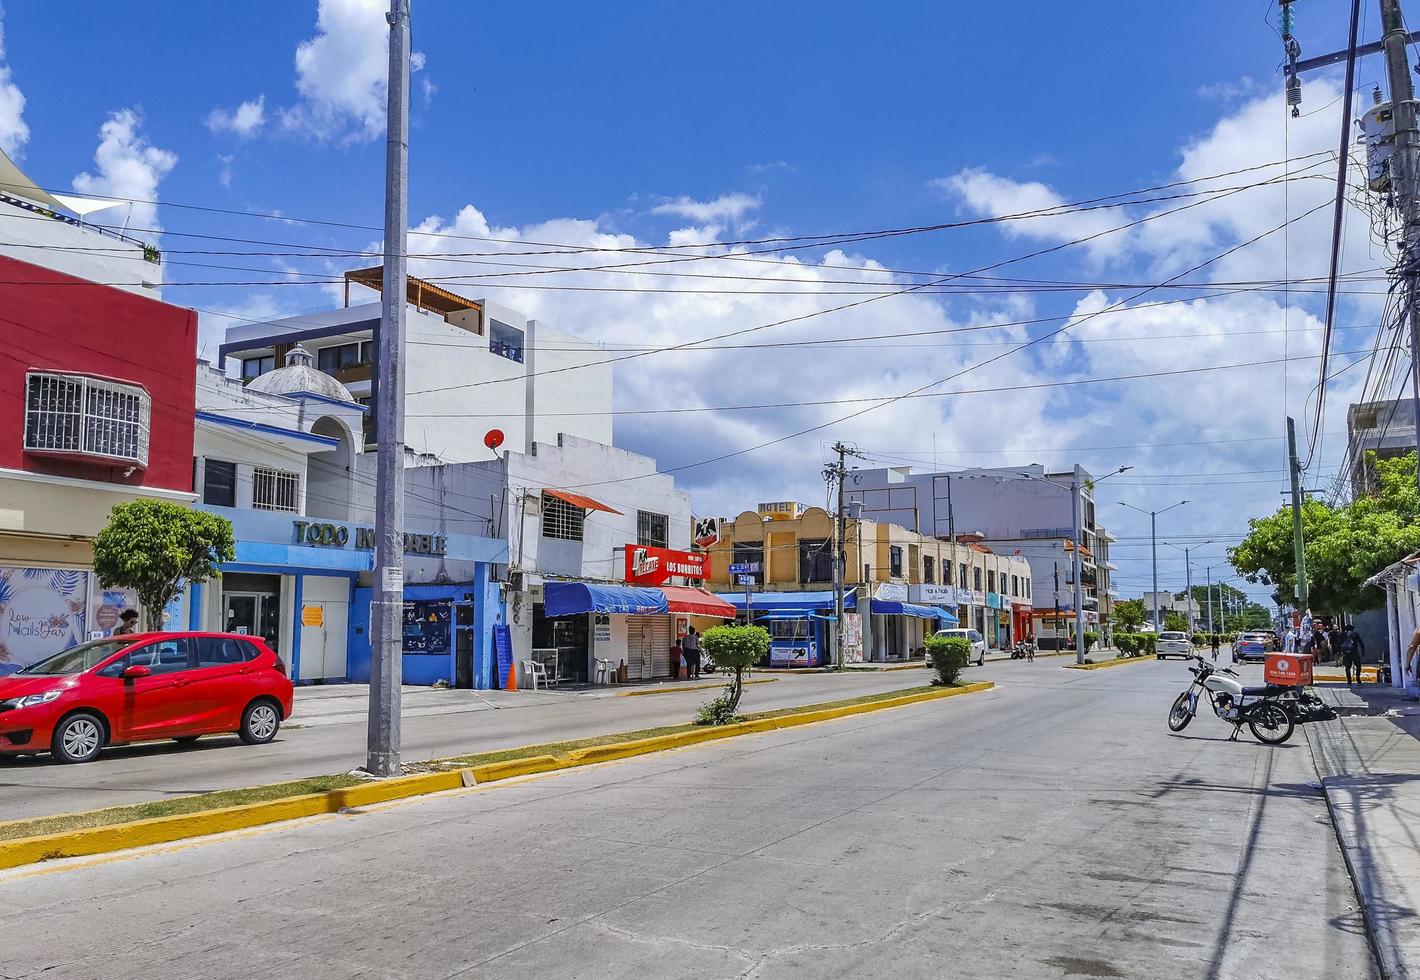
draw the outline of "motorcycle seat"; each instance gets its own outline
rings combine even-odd
[[[1287,689],[1281,686],[1272,684],[1268,684],[1262,686],[1244,687],[1242,691],[1242,695],[1255,697],[1279,694],[1283,693]]]

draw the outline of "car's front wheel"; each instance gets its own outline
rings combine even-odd
[[[89,712],[79,712],[64,718],[54,732],[51,744],[51,754],[61,762],[70,764],[87,762],[97,757],[105,742],[105,732],[102,720],[96,715]]]
[[[269,743],[274,739],[280,728],[280,712],[272,701],[260,700],[252,703],[246,708],[238,734],[243,742],[250,745]]]

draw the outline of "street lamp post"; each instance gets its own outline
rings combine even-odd
[[[1160,510],[1150,511],[1120,500],[1118,504],[1148,515],[1151,519],[1151,554],[1153,589],[1152,594],[1152,607],[1154,631],[1157,636],[1161,629],[1161,622],[1159,614],[1158,593],[1157,540],[1157,517],[1162,514],[1189,502],[1185,499]]]
[[[1188,546],[1179,546],[1166,542],[1167,545],[1183,552],[1185,556],[1186,586],[1186,614],[1188,621],[1188,630],[1191,635],[1194,627],[1192,615],[1192,608],[1193,596],[1191,584],[1191,549],[1204,546],[1213,543],[1212,538],[1206,541]],[[1210,597],[1209,630],[1211,634],[1211,595]],[[1211,572],[1211,565],[1208,570]]]

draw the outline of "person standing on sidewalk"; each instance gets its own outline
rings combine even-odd
[[[700,649],[698,635],[692,625],[681,643],[686,664],[688,679],[698,679],[700,675]]]
[[[1363,642],[1355,630],[1354,625],[1348,624],[1341,635],[1338,645],[1338,650],[1343,660],[1348,686],[1351,682],[1353,666],[1355,671],[1355,683],[1362,683],[1362,664],[1365,651]]]

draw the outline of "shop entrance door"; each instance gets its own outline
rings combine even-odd
[[[281,599],[279,576],[232,573],[223,577],[223,600],[222,631],[240,633],[259,637],[275,651],[279,652]]]
[[[474,606],[469,603],[455,604],[455,688],[470,689],[474,686],[473,654],[474,648]]]

